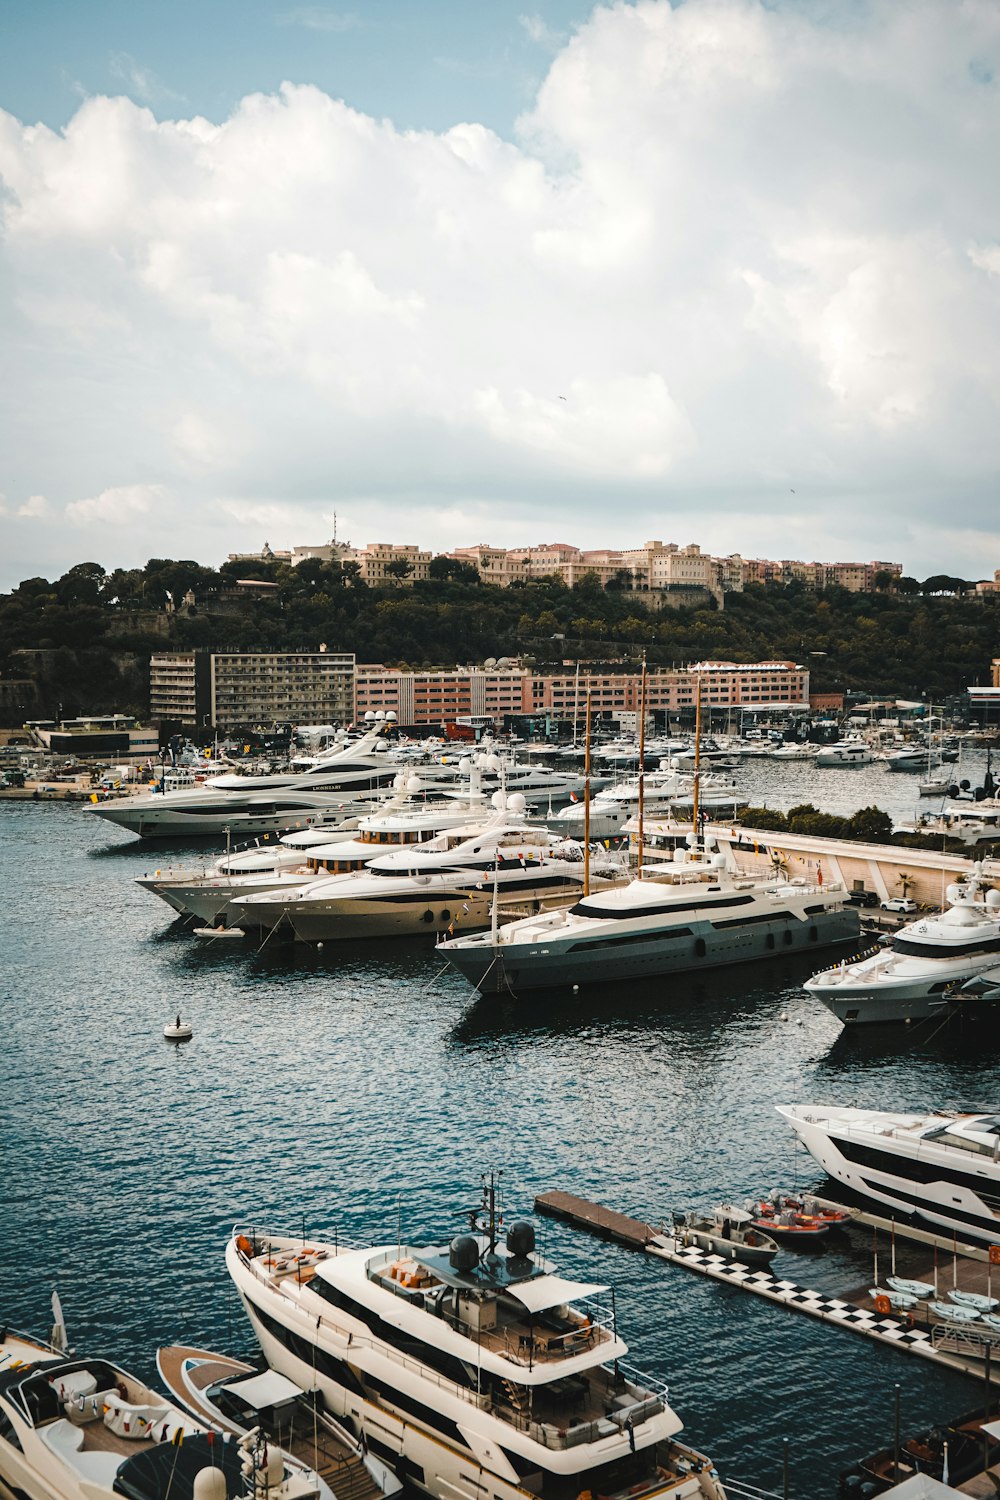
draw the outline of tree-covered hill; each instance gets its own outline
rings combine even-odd
[[[482,584],[470,566],[435,558],[431,580],[409,584],[402,572],[382,588],[366,588],[355,565],[308,561],[295,568],[272,562],[226,564],[218,571],[187,560],[151,559],[145,568],[107,572],[96,562],[81,563],[54,581],[33,577],[0,598],[0,669],[6,677],[25,675],[28,651],[42,664],[46,699],[58,696],[65,710],[143,709],[148,656],[151,651],[203,647],[218,650],[316,648],[354,651],[359,661],[437,668],[515,654],[547,668],[566,660],[606,662],[645,655],[651,665],[689,664],[700,659],[793,659],[809,665],[814,691],[860,690],[878,696],[943,698],[989,680],[990,660],[1000,654],[1000,605],[996,598],[931,592],[934,578],[908,592],[853,594],[838,588],[812,594],[799,584],[754,586],[726,597],[724,611],[712,606],[652,612],[646,596],[586,577],[572,590],[555,577],[503,589]],[[276,585],[264,596],[247,596],[235,583],[248,577]]]

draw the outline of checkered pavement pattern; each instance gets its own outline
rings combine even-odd
[[[692,1247],[684,1247],[673,1254],[675,1260],[721,1281],[728,1281],[746,1290],[828,1321],[904,1347],[919,1345],[931,1347],[931,1338],[928,1330],[908,1327],[904,1317],[882,1314],[798,1285],[792,1281],[776,1278],[770,1270],[753,1268]]]

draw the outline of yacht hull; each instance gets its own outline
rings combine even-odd
[[[987,1243],[1000,1243],[1000,1216],[992,1211],[991,1202],[1000,1206],[995,1181],[979,1171],[972,1156],[967,1172],[959,1173],[942,1166],[939,1176],[929,1155],[908,1154],[895,1146],[891,1137],[868,1130],[851,1132],[850,1127],[834,1121],[808,1120],[781,1105],[778,1109],[825,1172],[851,1190],[890,1209],[893,1216]]]
[[[516,993],[613,983],[691,972],[806,951],[858,939],[859,924],[856,910],[844,908],[819,912],[805,921],[787,917],[719,930],[708,921],[695,921],[684,927],[655,934],[641,933],[636,941],[604,942],[582,939],[578,930],[567,940],[547,933],[543,941],[530,940],[518,944],[461,946],[447,949],[448,959],[483,993]]]

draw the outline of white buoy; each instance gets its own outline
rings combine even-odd
[[[575,983],[572,987],[574,993],[577,993],[579,990],[579,985]]]
[[[179,1013],[174,1021],[166,1024],[163,1029],[164,1038],[174,1042],[183,1042],[191,1039],[193,1035],[193,1028],[190,1023],[182,1020]]]
[[[780,1018],[783,1022],[788,1020],[788,1013],[782,1013]]]
[[[324,946],[323,942],[318,942],[316,946],[318,951],[322,950]]]

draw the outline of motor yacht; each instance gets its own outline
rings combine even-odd
[[[845,891],[839,883],[812,885],[803,880],[763,879],[731,869],[711,839],[700,841],[691,833],[687,847],[675,849],[673,863],[655,866],[623,886],[586,895],[570,908],[531,916],[490,933],[462,935],[440,943],[437,950],[482,991],[519,993],[548,988],[573,987],[698,970],[813,949],[858,937],[858,911],[845,903]]]
[[[372,860],[363,870],[327,877],[290,890],[234,898],[229,907],[232,922],[245,930],[274,930],[281,924],[298,940],[313,941],[411,935],[483,926],[502,918],[509,907],[536,909],[571,902],[579,893],[585,875],[581,848],[523,820],[523,796],[493,793],[496,812],[488,822],[466,823],[420,845],[399,849]],[[594,868],[592,875],[604,889],[621,878],[621,866],[609,856]]]
[[[336,1489],[327,1491],[340,1500],[379,1500],[399,1493],[403,1486],[388,1464],[367,1449],[357,1436],[326,1412],[314,1396],[277,1371],[248,1364],[215,1352],[175,1344],[157,1349],[158,1375],[177,1402],[198,1420],[241,1438],[255,1428],[301,1463],[312,1468]]]
[[[893,832],[932,834],[958,840],[973,849],[981,846],[1000,845],[1000,799],[994,796],[971,800],[954,800],[945,803],[937,816],[922,815],[913,821],[902,821],[893,825]]]
[[[947,887],[948,907],[938,915],[921,916],[896,931],[888,948],[876,947],[855,961],[842,963],[814,974],[805,984],[805,989],[824,1004],[844,1025],[911,1021],[945,1013],[947,992],[1000,962],[1000,891],[992,888],[978,863],[965,881]]]
[[[898,749],[887,754],[885,758],[887,770],[892,771],[918,772],[926,769],[927,759],[927,750],[920,747]]]
[[[386,757],[387,742],[374,730],[351,745],[340,746],[326,756],[315,759],[305,770],[260,777],[235,774],[212,778],[195,787],[175,792],[152,792],[90,804],[85,810],[144,838],[194,836],[230,831],[237,837],[266,833],[280,833],[335,814],[353,801],[391,783],[399,768]]]
[[[536,1251],[533,1225],[515,1220],[501,1243],[492,1186],[486,1211],[470,1214],[471,1230],[439,1245],[407,1244],[398,1238],[361,1247],[237,1228],[227,1246],[226,1264],[269,1364],[298,1384],[318,1388],[330,1413],[352,1428],[408,1482],[440,1500],[527,1500],[569,1500],[584,1493],[642,1500],[725,1500],[722,1485],[710,1460],[680,1441],[681,1420],[670,1406],[666,1385],[630,1368],[607,1286],[563,1279]]]
[[[177,1495],[205,1494],[206,1500],[234,1500],[238,1495],[270,1500],[334,1500],[330,1489],[315,1472],[272,1446],[269,1450],[255,1431],[237,1440],[206,1426],[114,1363],[104,1359],[73,1357],[67,1350],[6,1329],[0,1339],[0,1494],[37,1500],[121,1500],[161,1500],[172,1491]],[[205,1468],[217,1471],[210,1482],[197,1478]]]
[[[923,1114],[892,1113],[812,1105],[775,1106],[826,1172],[854,1191],[891,1209],[894,1215],[968,1239],[1000,1245],[1000,1114],[941,1110]]]
[[[870,764],[874,756],[869,745],[861,739],[849,739],[824,746],[815,753],[814,764],[819,768],[846,768]]]

